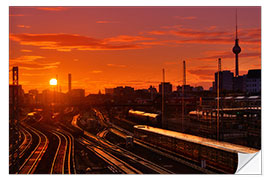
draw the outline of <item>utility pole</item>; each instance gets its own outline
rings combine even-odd
[[[18,172],[19,170],[19,109],[19,84],[18,71],[18,67],[13,67],[12,70],[12,81],[13,79],[12,88],[12,102],[10,109],[11,109],[10,120],[9,128],[10,128],[10,153],[11,157],[10,162],[11,165],[9,170],[10,174],[14,174]]]
[[[162,124],[163,128],[167,129],[165,128],[167,128],[167,123],[165,119],[165,86],[164,88],[165,82],[165,71],[163,67],[162,73],[163,77],[162,86]]]
[[[68,76],[68,91],[70,94],[71,90],[71,73],[69,73]]]
[[[184,90],[186,83],[186,67],[185,60],[183,60],[183,78],[182,93],[182,110],[181,125],[181,130],[183,133],[184,128],[183,130],[184,117],[185,115],[184,111],[185,113],[185,108],[184,95],[185,91]]]
[[[218,66],[217,81],[217,141],[219,141],[219,127],[220,129],[219,125],[220,127],[219,120],[219,112],[220,106],[219,108],[220,99],[219,101],[220,95],[220,80],[221,64],[221,58],[219,58],[218,61]]]

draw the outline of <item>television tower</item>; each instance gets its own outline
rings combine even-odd
[[[235,44],[232,50],[233,50],[233,52],[235,55],[235,77],[238,77],[239,76],[239,72],[238,59],[238,55],[241,51],[241,49],[239,45],[238,33],[237,20],[237,8],[236,11],[236,33]]]

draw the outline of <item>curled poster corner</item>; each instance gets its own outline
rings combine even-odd
[[[235,174],[261,174],[261,150],[255,153],[246,154],[242,153],[238,153],[238,166]]]

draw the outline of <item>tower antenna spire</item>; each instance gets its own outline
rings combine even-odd
[[[236,12],[235,16],[236,20],[236,39],[238,39],[238,28],[237,15],[237,9],[236,7]]]

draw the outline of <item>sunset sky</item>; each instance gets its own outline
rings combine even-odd
[[[162,67],[166,72],[166,80],[172,83],[174,88],[182,83],[182,61],[186,59],[187,77],[187,84],[194,86],[203,86],[206,90],[211,86],[217,66],[217,58],[222,58],[222,70],[230,70],[234,73],[234,56],[232,52],[235,36],[235,15],[236,7],[10,7],[9,16],[10,20],[10,38],[9,51],[10,59],[9,66],[19,66],[19,80],[26,92],[31,89],[36,89],[40,91],[50,88],[49,81],[57,75],[63,93],[68,89],[67,81],[68,73],[72,73],[72,88],[85,88],[86,94],[91,93],[104,92],[104,88],[110,88],[118,86],[131,86],[136,89],[147,88],[152,85],[157,88],[162,79]],[[242,51],[239,55],[239,71],[240,75],[247,73],[248,69],[261,68],[261,7],[238,7],[238,30],[239,43]]]

